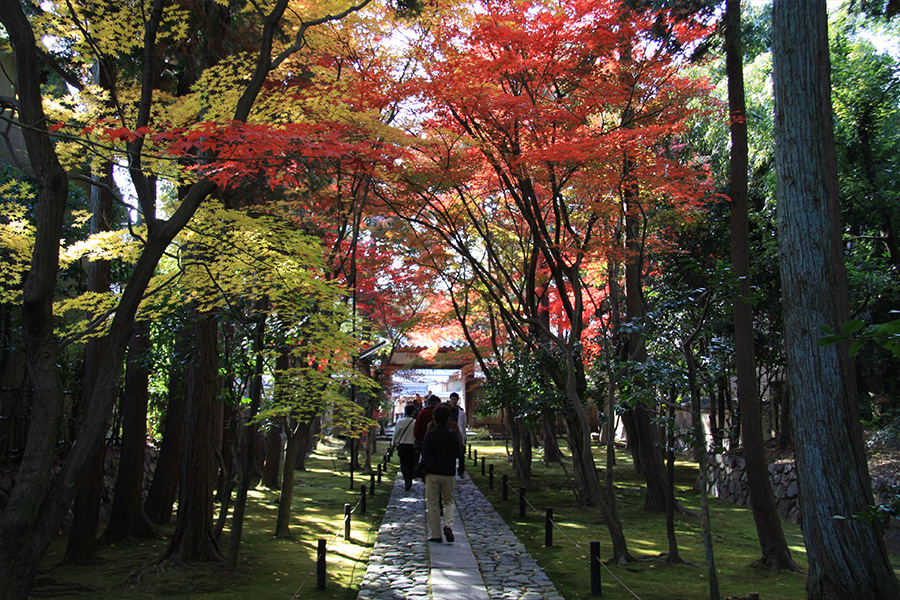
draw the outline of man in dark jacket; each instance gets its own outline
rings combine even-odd
[[[455,503],[454,498],[455,490],[456,460],[462,455],[458,434],[448,428],[448,420],[450,416],[450,408],[444,405],[439,405],[434,410],[435,427],[425,434],[421,459],[427,464],[427,473],[425,478],[426,507],[430,542],[442,542],[442,535],[449,542],[455,541],[452,526],[454,518]],[[441,503],[443,507],[443,518],[441,514]]]

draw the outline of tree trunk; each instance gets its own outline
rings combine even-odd
[[[168,366],[169,377],[167,395],[167,405],[164,423],[163,437],[157,461],[157,465],[145,505],[145,512],[153,523],[162,525],[170,521],[178,485],[182,455],[182,445],[184,434],[184,415],[185,407],[184,370],[177,359]],[[174,355],[179,356],[187,349],[179,348],[187,337],[179,336]]]
[[[666,507],[666,488],[665,469],[659,442],[659,431],[651,418],[653,408],[637,405],[627,411],[632,427],[625,430],[635,436],[629,440],[636,469],[645,476],[646,486],[645,509],[656,512],[664,512]],[[625,209],[625,246],[626,250],[625,273],[625,297],[627,320],[639,323],[644,317],[642,280],[643,258],[643,246],[638,232],[641,227],[638,216],[639,202],[638,191],[630,177],[631,162],[626,159],[623,169]],[[625,358],[641,362],[647,361],[647,352],[642,332],[636,331],[629,335]]]
[[[17,480],[6,508],[0,516],[0,594],[3,600],[27,597],[49,540],[32,539],[32,527],[38,520],[55,458],[55,450],[64,402],[63,388],[57,363],[58,359],[52,308],[59,258],[59,246],[67,200],[67,180],[45,129],[46,119],[43,112],[40,85],[41,80],[35,38],[18,0],[0,0],[0,19],[5,27],[12,50],[16,70],[19,120],[30,126],[21,130],[38,185],[35,218],[35,236],[31,267],[25,279],[23,293],[23,336],[28,365],[28,372],[35,399],[25,452]]]
[[[134,335],[129,347],[122,412],[123,430],[118,472],[113,503],[108,524],[103,536],[104,541],[113,541],[131,537],[158,537],[158,533],[146,515],[142,500],[145,461],[147,408],[149,399],[149,374],[143,363],[147,360],[150,347],[149,328],[146,322],[138,325],[139,332]]]
[[[187,400],[185,414],[185,446],[181,468],[181,475],[176,529],[161,561],[173,559],[180,562],[222,561],[213,529],[213,490],[215,478],[213,441],[215,437],[214,426],[217,401],[217,323],[214,317],[207,315],[198,318],[194,359],[189,363],[186,381]]]
[[[73,509],[73,521],[63,562],[69,564],[92,564],[98,560],[95,555],[97,534],[99,526],[99,512],[103,489],[103,473],[106,454],[106,442],[100,442],[86,474],[79,482]],[[113,211],[113,200],[111,190],[95,186],[91,188],[91,217],[90,228],[92,235],[112,229]],[[83,395],[81,400],[82,412],[85,412],[91,398],[105,344],[103,337],[89,339],[85,346]],[[111,266],[108,260],[95,260],[87,264],[87,291],[103,294],[109,292],[111,283]],[[104,163],[98,175],[102,182],[109,186],[113,186],[112,167],[111,163]],[[105,76],[99,83],[105,89],[110,89],[113,83]],[[100,73],[105,73],[106,69],[100,69]]]
[[[845,345],[819,346],[823,325],[838,331],[849,318],[846,275],[844,268],[830,84],[826,0],[806,1],[776,0],[773,9],[773,49],[776,155],[779,223],[778,236],[783,295],[787,381],[795,432],[794,440],[802,507],[802,525],[809,563],[807,595],[810,600],[846,598],[857,600],[890,600],[900,598],[900,588],[889,562],[879,523],[850,518],[873,502],[857,409],[853,364]]]
[[[99,560],[95,555],[97,544],[97,536],[100,518],[99,512],[103,493],[104,467],[106,454],[106,443],[101,443],[96,449],[83,478],[79,481],[72,510],[73,517],[63,564],[86,565],[96,564]]]
[[[514,418],[510,417],[509,422],[509,429],[511,436],[513,445],[512,460],[514,469],[523,487],[527,489],[532,489],[531,451],[529,434],[523,418],[518,417]],[[510,414],[508,406],[507,413]]]
[[[720,593],[714,557],[710,518],[710,513],[708,495],[708,479],[706,438],[702,427],[701,399],[696,376],[696,364],[691,346],[692,340],[685,343],[682,348],[687,365],[691,398],[691,411],[693,419],[694,450],[699,463],[699,482],[700,488],[702,537],[705,555],[710,594],[710,600],[720,600]]]
[[[649,511],[656,512],[662,512],[666,511],[667,495],[667,489],[664,464],[661,450],[658,442],[659,430],[652,420],[654,413],[651,409],[639,405],[632,409],[638,444],[638,451],[641,456],[646,484],[646,491],[644,508]]]
[[[262,397],[262,378],[264,362],[263,354],[265,326],[265,316],[262,314],[257,317],[253,338],[253,347],[255,358],[253,375],[248,390],[250,404],[245,419],[239,421],[241,426],[237,435],[238,443],[242,448],[241,467],[240,477],[235,500],[225,566],[227,573],[236,571],[241,542],[248,491],[255,474],[256,456],[256,441],[258,426],[254,419],[259,409]],[[264,311],[269,302],[261,302],[260,307]]]
[[[675,454],[674,450],[675,438],[675,410],[676,394],[674,388],[670,392],[668,412],[668,425],[666,429],[667,456],[666,457],[667,489],[666,512],[666,526],[668,546],[667,563],[679,564],[683,562],[680,556],[676,537],[674,517],[676,502],[674,480],[674,474]]]
[[[279,538],[288,538],[292,537],[290,530],[291,508],[295,476],[293,460],[287,459],[283,461],[282,484],[279,499],[276,527],[274,537]],[[288,434],[286,449],[286,457],[295,456],[300,446],[302,436],[299,434],[300,425],[292,426],[288,423],[284,426]]]
[[[763,437],[762,422],[757,386],[752,307],[750,291],[750,257],[748,191],[748,147],[742,64],[740,0],[726,0],[726,66],[728,74],[729,105],[731,117],[731,247],[733,267],[739,285],[733,297],[735,336],[735,363],[742,428],[743,449],[751,507],[762,553],[760,563],[773,570],[799,570],[789,551],[777,511],[769,474]]]
[[[301,437],[297,452],[294,461],[294,469],[297,471],[306,471],[306,459],[308,455],[314,447],[315,443],[315,436],[319,429],[320,417],[316,416],[310,424],[301,424],[299,433]]]
[[[269,422],[266,439],[265,461],[263,471],[263,484],[269,489],[275,490],[279,489],[279,472],[281,463],[282,453],[284,445],[282,433],[282,427],[280,423],[274,420]]]
[[[544,415],[541,421],[544,453],[543,460],[545,465],[547,465],[560,462],[561,458],[558,445],[556,441],[557,435],[556,414],[549,412]]]

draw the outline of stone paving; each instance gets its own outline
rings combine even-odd
[[[508,600],[564,600],[553,584],[467,474],[458,480],[456,488],[457,516],[454,528],[456,539],[452,544],[428,544],[425,524],[424,485],[418,480],[408,492],[404,490],[402,478],[398,476],[361,584],[358,600],[436,599],[441,600],[473,599]],[[471,562],[473,569],[465,568]]]

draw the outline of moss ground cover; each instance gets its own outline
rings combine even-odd
[[[588,551],[591,541],[601,541],[601,558],[610,556],[609,536],[598,508],[577,509],[562,469],[557,465],[545,466],[538,454],[533,462],[535,489],[527,491],[528,506],[525,520],[519,518],[518,483],[503,442],[476,442],[478,465],[469,460],[469,470],[475,481],[567,599],[588,598],[591,590]],[[681,559],[693,564],[667,565],[660,556],[668,550],[664,515],[643,510],[642,478],[634,473],[629,455],[620,450],[614,470],[620,513],[629,549],[638,561],[625,566],[611,565],[601,573],[603,597],[611,600],[639,598],[643,600],[695,600],[709,597],[699,515],[700,499],[693,487],[697,479],[697,465],[681,460],[676,465],[676,496],[688,513],[676,515],[676,532]],[[774,573],[752,565],[760,553],[751,512],[711,498],[711,521],[714,540],[714,553],[722,598],[746,598],[750,592],[759,592],[761,600],[804,600],[806,575],[791,572]],[[807,565],[802,535],[798,525],[784,521],[785,532],[795,560],[804,570]],[[552,548],[544,548],[545,508],[550,506],[559,528],[554,531]],[[481,457],[494,466],[494,490],[488,489],[488,477],[481,475]],[[501,483],[504,473],[509,479],[508,501],[502,501]],[[595,448],[597,466],[606,465],[599,448]]]
[[[293,539],[274,539],[273,534],[277,512],[278,492],[259,487],[250,491],[238,572],[224,573],[220,565],[210,564],[157,568],[153,564],[166,548],[168,540],[132,540],[100,547],[97,554],[102,562],[88,566],[68,566],[58,564],[65,553],[65,537],[56,541],[45,559],[33,597],[82,598],[125,600],[196,598],[220,599],[289,600],[293,597],[315,600],[355,598],[371,552],[396,473],[396,464],[389,466],[374,496],[367,494],[367,510],[364,516],[357,508],[351,517],[352,529],[350,542],[343,539],[344,503],[357,506],[361,495],[359,488],[361,482],[370,483],[369,477],[355,476],[355,490],[350,490],[349,460],[338,444],[324,443],[307,461],[307,472],[298,472],[293,500],[292,529]],[[328,542],[326,590],[316,590],[315,559],[318,539]],[[167,538],[174,529],[174,523],[162,530]],[[386,449],[386,443],[380,442],[378,460]],[[226,544],[229,531],[226,525],[222,545]]]
[[[360,483],[370,479],[357,476],[355,490],[349,490],[349,462],[338,444],[325,443],[307,460],[308,471],[297,473],[292,522],[293,539],[273,539],[278,493],[260,488],[251,490],[239,570],[231,575],[215,564],[157,568],[153,564],[166,547],[167,540],[132,540],[99,547],[100,564],[88,566],[59,565],[66,548],[64,536],[54,543],[42,567],[34,597],[93,598],[101,600],[142,600],[156,598],[184,598],[286,600],[293,598],[350,600],[356,597],[397,470],[396,456],[377,487],[374,498],[367,494],[367,515],[353,512],[351,541],[343,541],[343,504],[358,505]],[[590,598],[590,577],[587,550],[592,540],[601,542],[601,557],[609,556],[608,534],[598,508],[578,509],[559,465],[544,466],[538,452],[533,463],[535,488],[527,492],[526,519],[519,519],[518,483],[502,441],[479,441],[473,446],[495,471],[494,490],[488,489],[488,478],[469,460],[468,472],[567,599]],[[642,560],[625,566],[611,565],[603,573],[603,597],[612,600],[693,600],[709,597],[700,531],[698,494],[693,488],[698,473],[695,463],[679,461],[676,467],[676,496],[689,514],[676,515],[676,528],[681,558],[693,564],[667,565],[658,557],[667,550],[664,515],[649,513],[643,509],[642,477],[635,475],[627,453],[618,452],[615,473],[619,509],[631,554]],[[805,600],[805,575],[773,572],[752,566],[759,553],[751,512],[711,498],[711,517],[722,598],[746,598],[750,592],[759,592],[761,600]],[[327,589],[318,592],[314,567],[317,539],[329,542]],[[785,521],[784,526],[795,560],[805,569],[806,559],[800,527]],[[554,547],[544,548],[545,507],[552,507],[559,529],[554,530]],[[508,501],[502,501],[501,480],[505,473],[509,478]],[[379,460],[387,445],[382,442],[377,449]],[[604,464],[597,447],[598,466]],[[172,525],[162,532],[171,535]]]

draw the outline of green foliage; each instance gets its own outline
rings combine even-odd
[[[531,425],[536,425],[545,412],[563,410],[567,406],[564,396],[548,377],[548,369],[560,369],[552,347],[541,347],[533,352],[516,344],[502,360],[488,369],[481,390],[477,413],[481,416],[488,416],[506,410],[511,411],[510,418],[521,418]]]
[[[29,205],[34,201],[34,191],[31,185],[24,181],[12,179],[0,184],[0,258],[0,303],[17,303],[20,299],[22,282],[30,267],[31,254],[34,241],[34,227],[30,217]]]
[[[822,346],[828,346],[842,342],[850,342],[849,353],[855,356],[867,342],[873,342],[890,352],[896,357],[900,359],[900,318],[886,323],[866,325],[865,321],[854,319],[843,324],[841,333],[837,333],[829,326],[820,327],[826,335],[819,338],[818,343]]]

